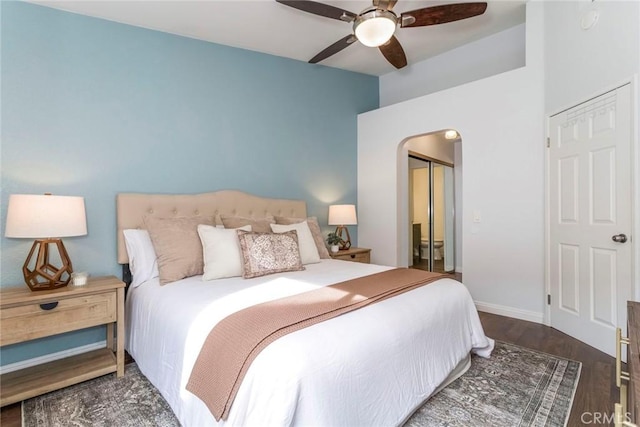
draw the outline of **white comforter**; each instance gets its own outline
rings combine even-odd
[[[297,425],[332,426],[390,426],[402,423],[437,387],[471,350],[488,358],[494,342],[485,336],[472,300],[464,285],[451,279],[443,279],[420,288],[293,333],[274,342],[257,357],[248,371],[236,397],[227,420],[217,423],[204,404],[184,388],[199,350],[212,327],[230,313],[251,305],[384,270],[389,267],[324,259],[320,264],[307,265],[306,271],[273,275],[247,280],[236,278],[204,282],[197,276],[160,287],[156,279],[130,290],[127,301],[127,348],[144,374],[160,391],[184,426],[232,425],[237,426]]]

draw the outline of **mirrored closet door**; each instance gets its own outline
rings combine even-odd
[[[453,166],[410,155],[409,160],[409,214],[411,253],[409,258],[412,262],[412,267],[437,272],[455,272],[454,195],[454,179]]]

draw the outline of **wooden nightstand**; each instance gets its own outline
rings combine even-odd
[[[26,286],[2,289],[0,293],[0,346],[24,342],[34,339],[106,324],[107,328],[107,347],[16,371],[6,373],[0,376],[0,407],[113,372],[119,377],[124,375],[124,299],[125,284],[114,276],[89,278],[87,285],[77,287],[72,285],[54,290],[33,292]]]
[[[333,259],[365,263],[370,263],[370,255],[371,249],[363,248],[352,247],[347,250],[341,250],[336,253],[330,253],[330,255]]]

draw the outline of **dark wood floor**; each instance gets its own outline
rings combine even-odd
[[[413,262],[412,268],[415,268],[429,271],[429,260],[416,257],[414,257]],[[444,267],[444,259],[434,260],[433,271],[436,272],[445,273],[447,272]]]
[[[604,425],[592,422],[598,419],[603,419],[605,414],[610,417],[613,412],[613,405],[619,398],[618,390],[615,386],[615,359],[567,335],[549,327],[534,323],[486,313],[479,314],[487,336],[495,339],[582,362],[582,370],[568,425],[572,427],[588,424],[593,426]],[[2,408],[0,412],[0,425],[4,427],[21,427],[21,411],[19,403]],[[599,414],[597,419],[594,414]]]

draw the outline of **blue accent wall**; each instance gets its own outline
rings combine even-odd
[[[3,235],[9,194],[19,193],[85,196],[89,235],[64,239],[76,271],[89,271],[92,275],[121,274],[116,259],[115,195],[120,192],[194,193],[235,188],[261,196],[306,199],[310,215],[317,215],[325,229],[329,203],[356,203],[356,115],[379,107],[378,77],[365,75],[201,41],[74,14],[23,2],[1,1],[1,180],[1,218]],[[105,339],[103,329],[98,329],[1,348],[2,365]],[[1,238],[1,287],[22,285],[21,267],[33,241]]]

